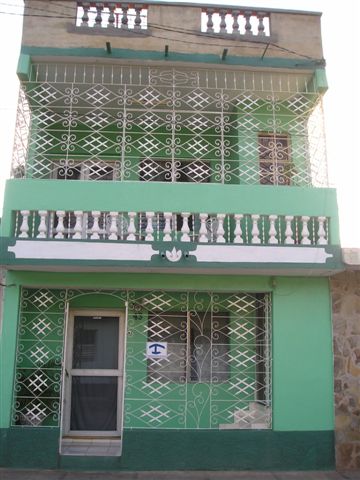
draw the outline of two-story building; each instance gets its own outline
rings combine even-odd
[[[321,41],[320,13],[148,1],[139,3],[26,0],[22,42],[18,70],[21,83],[12,176],[7,182],[1,231],[1,259],[5,270],[1,349],[0,461],[2,466],[48,468],[142,470],[330,469],[334,466],[332,334],[329,276],[341,269],[336,193],[328,187],[323,126],[322,97],[327,88]]]

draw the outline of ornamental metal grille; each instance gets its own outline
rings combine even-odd
[[[124,428],[249,429],[265,429],[271,427],[271,307],[269,294],[253,293],[175,292],[153,291],[145,292],[125,291],[23,289],[21,302],[14,396],[13,425],[30,426],[58,426],[60,417],[61,363],[63,353],[65,305],[71,306],[81,298],[82,306],[93,305],[96,297],[103,296],[102,307],[110,301],[109,307],[124,310],[128,304],[125,379]],[[146,358],[146,342],[167,342],[168,354],[165,358]]]
[[[22,84],[23,88],[20,98],[12,175],[33,178],[74,179],[124,181],[206,182],[236,184],[261,184],[311,186],[327,186],[327,176],[322,115],[321,96],[311,75],[241,71],[120,66],[56,65],[39,64],[33,66],[29,81]],[[261,164],[262,145],[258,135],[272,136],[275,146],[279,138],[288,137],[288,159],[286,169],[278,148],[274,148],[269,156],[269,166],[265,170]]]
[[[64,334],[65,290],[33,289],[23,289],[20,306],[16,366],[16,377],[14,391],[14,403],[12,425],[33,426],[59,426],[60,407],[61,375]]]
[[[126,377],[125,427],[140,428],[244,428],[271,428],[271,344],[270,303],[268,295],[243,293],[225,294],[198,292],[176,293],[156,291],[140,294],[132,292],[129,305]],[[147,342],[167,342],[168,357],[145,359],[143,345]]]

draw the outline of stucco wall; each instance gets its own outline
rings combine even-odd
[[[348,271],[332,278],[333,319],[334,339],[334,371],[336,443],[336,461],[338,469],[360,469],[360,272]]]
[[[259,57],[263,54],[267,39],[264,37],[264,43],[244,42],[244,40],[227,40],[222,38],[199,36],[182,32],[176,33],[175,29],[186,29],[200,34],[201,8],[170,5],[149,5],[148,14],[150,29],[152,24],[153,36],[141,35],[137,36],[131,31],[126,37],[115,31],[111,37],[93,32],[87,34],[79,28],[74,32],[76,12],[76,1],[52,1],[49,14],[44,13],[44,17],[40,16],[33,16],[35,11],[46,12],[50,4],[42,0],[26,0],[26,4],[28,16],[24,16],[23,45],[29,46],[67,48],[105,48],[105,42],[111,40],[112,48],[152,51],[163,51],[165,44],[169,46],[170,52],[185,53],[215,54],[221,56],[224,47],[228,47],[228,56]],[[266,57],[289,58],[303,59],[305,55],[316,60],[322,58],[320,15],[280,13],[271,13],[271,30],[273,37],[271,41],[280,47],[269,45],[266,53]],[[162,30],[161,26],[165,28],[171,30]]]

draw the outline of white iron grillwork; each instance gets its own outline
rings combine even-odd
[[[24,176],[32,178],[74,179],[73,170],[77,170],[76,179],[135,181],[204,182],[238,184],[261,184],[263,175],[259,160],[262,148],[259,136],[264,134],[273,138],[275,146],[285,135],[289,140],[286,166],[274,149],[270,166],[274,174],[266,178],[272,185],[327,186],[327,174],[321,100],[310,75],[199,70],[184,70],[126,66],[51,65],[39,64],[32,67],[31,81],[23,84],[25,94],[20,95],[18,126],[14,151],[13,176]],[[105,172],[99,175],[91,171]]]
[[[105,290],[39,289],[23,289],[21,302],[14,393],[13,426],[58,426],[60,414],[61,362],[63,351],[65,304],[81,297],[101,296],[116,299],[120,309],[125,307],[125,302],[129,304],[126,361],[125,426],[131,428],[271,428],[272,359],[271,352],[271,308],[270,295],[265,293],[168,292],[163,291]],[[148,340],[167,341],[169,345],[169,358],[146,360],[145,345]]]
[[[271,427],[271,327],[270,298],[267,294],[233,293],[222,294],[206,292],[134,292],[129,305],[129,330],[127,364],[127,404],[125,426],[135,428],[198,428],[265,429]],[[151,342],[166,342],[168,351],[167,358],[146,359],[137,345],[144,340]],[[143,374],[145,361],[147,366],[145,379]]]
[[[324,216],[307,216],[248,214],[239,213],[233,214],[196,213],[186,212],[135,212],[64,210],[51,211],[43,210],[36,211],[22,210],[15,212],[14,231],[14,236],[18,238],[29,238],[106,240],[113,241],[171,241],[208,243],[282,245],[326,245],[331,243],[329,236],[329,229],[330,219]]]
[[[23,289],[20,306],[16,366],[16,376],[14,388],[14,400],[12,424],[24,426],[55,426],[59,425],[60,407],[61,365],[63,352],[65,305],[66,290],[52,290],[43,288],[41,289]]]

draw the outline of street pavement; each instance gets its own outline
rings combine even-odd
[[[304,471],[298,472],[262,472],[258,471],[224,472],[202,471],[148,472],[84,472],[57,470],[34,470],[0,469],[0,480],[178,480],[182,479],[189,480],[239,480],[243,479],[256,480],[360,480],[360,471],[334,472]]]

